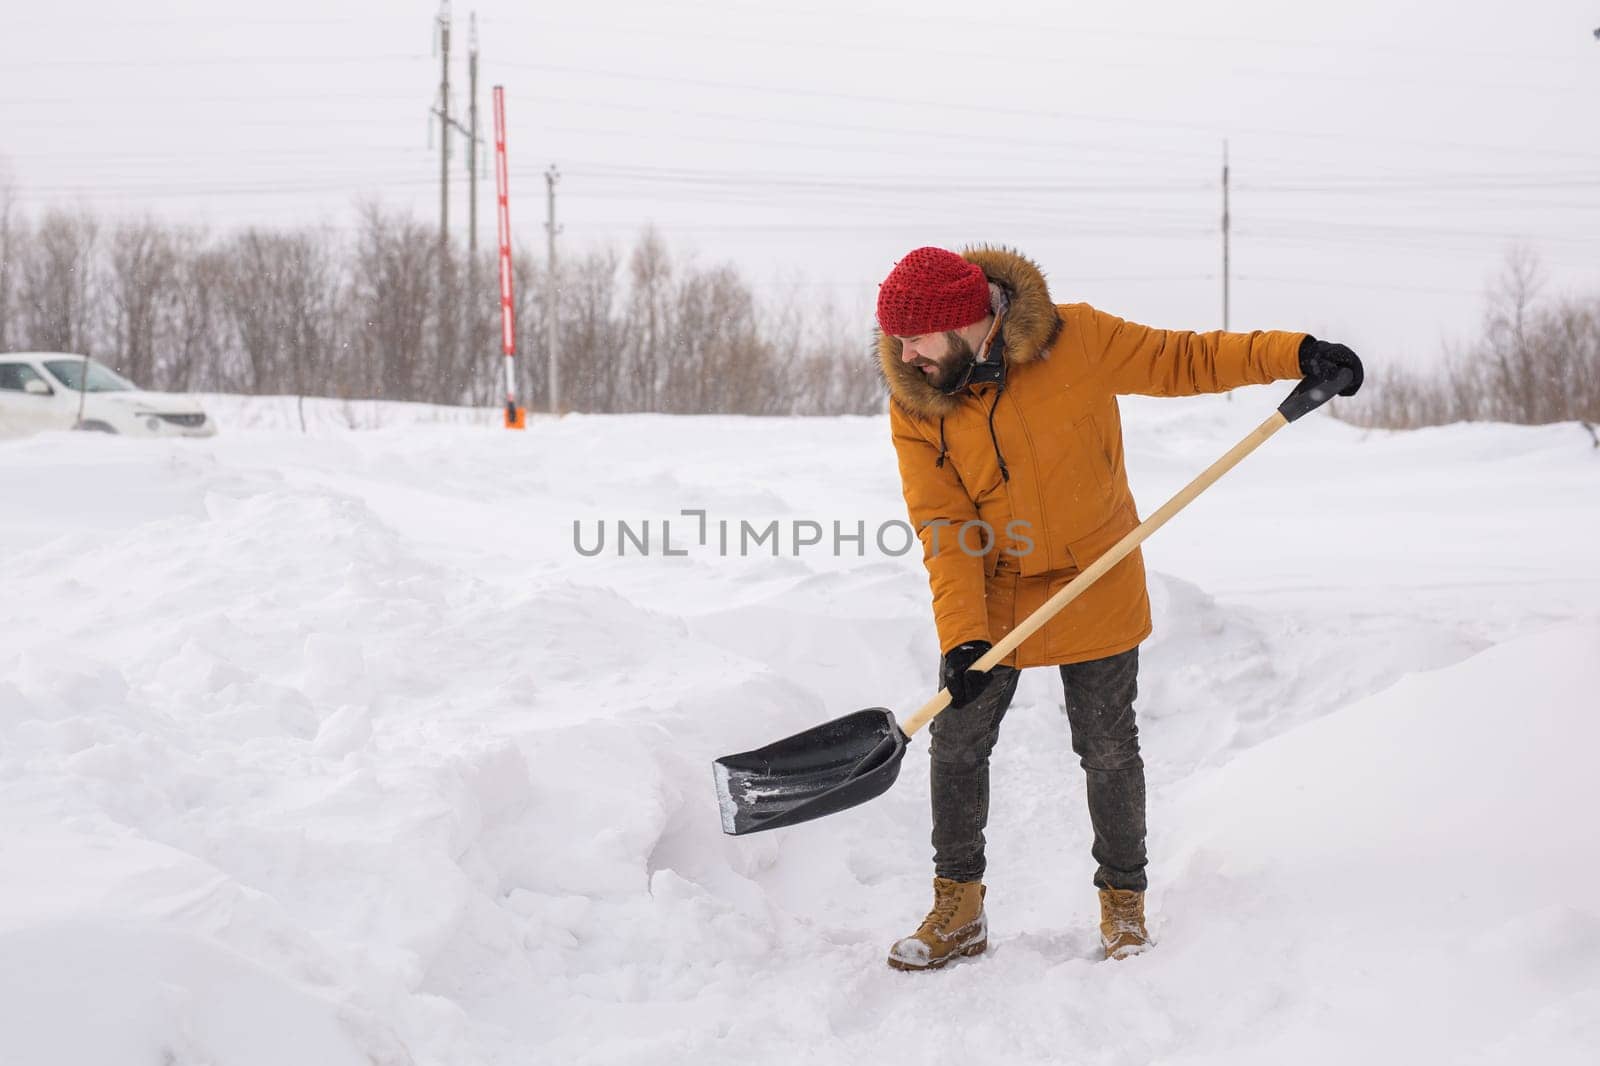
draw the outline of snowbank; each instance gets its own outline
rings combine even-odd
[[[444,425],[485,426],[499,425],[504,419],[500,408],[480,408],[390,401],[344,400],[320,397],[272,396],[246,396],[234,394],[201,394],[197,396],[222,432],[269,430],[314,432],[321,434],[409,426]]]
[[[1026,674],[996,757],[990,856],[992,953],[933,977],[892,973],[880,957],[928,906],[926,763],[918,742],[894,791],[828,821],[744,839],[721,835],[709,760],[865,705],[911,709],[927,698],[936,652],[919,560],[856,545],[725,554],[686,535],[697,519],[877,527],[904,517],[883,420],[534,416],[526,433],[447,423],[301,434],[290,410],[244,404],[209,441],[132,441],[59,433],[0,445],[0,1063],[398,1064],[872,1062],[1524,1061],[1591,1062],[1600,1008],[1599,838],[1589,831],[1600,641],[1600,465],[1577,427],[1462,427],[1388,436],[1311,418],[1280,435],[1149,544],[1157,633],[1145,649],[1140,706],[1151,779],[1156,953],[1114,967],[1097,961],[1083,792],[1050,673]],[[1276,397],[1260,390],[1225,400],[1128,402],[1125,412],[1133,484],[1147,512],[1267,414]],[[653,522],[652,554],[577,551],[574,524]],[[687,554],[662,554],[661,522]]]

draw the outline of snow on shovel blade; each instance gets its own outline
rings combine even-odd
[[[872,708],[841,717],[753,751],[723,757],[715,760],[713,768],[725,834],[742,835],[812,820],[866,802],[887,790],[895,781],[909,740],[889,709]]]

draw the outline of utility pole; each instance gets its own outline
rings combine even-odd
[[[440,119],[441,149],[440,190],[440,229],[439,233],[441,282],[445,275],[445,262],[448,252],[448,203],[449,147],[451,130],[449,88],[450,38],[450,0],[442,0],[436,23],[436,50],[442,59],[441,75],[436,106],[434,112]]]
[[[477,250],[478,226],[477,199],[479,150],[478,129],[478,38],[476,16],[474,12],[470,14],[468,56],[469,76],[469,124],[467,149],[469,190],[469,220],[466,294],[463,302],[467,310],[466,340],[467,358],[470,364],[476,365],[479,352],[477,348],[480,338],[478,306],[479,284],[479,264]],[[513,396],[510,410],[516,410]]]
[[[449,241],[449,172],[451,132],[449,81],[451,13],[449,0],[441,0],[436,26],[436,48],[442,63],[438,95],[434,112],[440,120],[440,210],[437,261],[436,322],[437,365],[443,368],[453,362],[456,351],[456,339],[453,327],[452,268]]]
[[[475,274],[478,227],[477,222],[477,204],[479,137],[477,91],[478,67],[478,38],[475,11],[470,17],[468,61],[469,65],[469,119],[468,142],[469,202],[469,249],[471,269]]]
[[[550,389],[550,413],[560,414],[560,389],[557,353],[557,315],[559,304],[557,285],[556,239],[559,229],[556,223],[555,204],[555,188],[559,178],[557,168],[552,164],[545,173],[547,185],[547,288],[546,292],[547,308],[546,320],[547,330],[548,373]]]
[[[437,101],[430,113],[438,118],[441,137],[440,184],[440,249],[442,257],[448,254],[449,184],[450,145],[452,130],[468,139],[469,203],[469,248],[475,251],[477,234],[476,219],[477,160],[479,143],[477,110],[477,38],[475,12],[472,16],[469,43],[469,126],[451,117],[450,78],[450,53],[451,19],[450,0],[441,0],[440,12],[436,17],[435,48],[442,62]]]
[[[441,61],[441,74],[436,102],[430,113],[439,119],[440,139],[440,210],[438,248],[438,347],[442,357],[452,360],[457,353],[454,313],[458,303],[449,234],[449,180],[452,131],[467,137],[470,190],[468,284],[471,295],[476,295],[476,247],[477,225],[476,195],[478,139],[477,134],[477,38],[475,12],[472,17],[469,47],[469,67],[471,99],[469,104],[470,128],[451,116],[450,75],[451,22],[451,0],[441,0],[435,23],[435,50]],[[469,346],[478,332],[469,326]]]
[[[1222,213],[1221,220],[1222,242],[1222,328],[1225,332],[1229,329],[1230,315],[1230,206],[1229,202],[1230,184],[1230,173],[1228,157],[1228,143],[1224,139],[1222,174]]]

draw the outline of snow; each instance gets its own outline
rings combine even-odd
[[[868,705],[911,712],[928,698],[937,653],[919,559],[878,551],[870,531],[904,517],[885,420],[531,416],[523,434],[494,429],[495,413],[390,405],[310,405],[304,434],[292,399],[203,398],[223,428],[211,441],[135,441],[60,433],[0,445],[0,1063],[203,1064],[823,1063],[1592,1062],[1600,1039],[1600,782],[1593,769],[1600,742],[1600,455],[1580,427],[1457,426],[1404,435],[1359,431],[1317,414],[1279,434],[1147,544],[1157,633],[1144,647],[1139,706],[1151,784],[1153,952],[1121,963],[1100,962],[1084,799],[1051,671],[1026,673],[995,757],[988,902],[990,953],[933,975],[892,972],[883,959],[931,902],[925,744],[916,738],[896,787],[867,805],[806,825],[737,839],[723,835],[710,762]],[[1124,406],[1130,470],[1145,513],[1257,424],[1278,398],[1265,389],[1191,401],[1129,400]],[[867,523],[865,554],[820,545],[744,555],[687,537],[685,556],[577,552],[572,523],[670,521],[695,530],[682,509],[705,509],[708,523]]]
[[[713,775],[716,786],[720,817],[724,832],[734,833],[737,822],[737,805],[734,799],[728,769],[720,763],[714,763],[713,768]]]

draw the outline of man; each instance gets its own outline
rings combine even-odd
[[[1118,959],[1147,948],[1145,783],[1134,712],[1139,644],[1152,632],[1142,555],[1134,551],[988,673],[970,668],[997,641],[1139,523],[1125,471],[1117,394],[1191,395],[1310,375],[1330,379],[1341,367],[1353,370],[1352,395],[1361,383],[1361,363],[1350,349],[1293,332],[1197,333],[1149,329],[1081,304],[1055,305],[1039,268],[1014,251],[978,246],[959,255],[939,248],[917,248],[897,264],[879,289],[879,361],[891,392],[890,422],[910,517],[922,540],[940,646],[940,684],[951,691],[951,705],[930,723],[935,904],[916,933],[893,944],[888,962],[899,970],[930,970],[986,949],[983,873],[989,787],[988,760],[1023,667],[1059,667],[1074,750],[1086,773],[1104,953]]]

